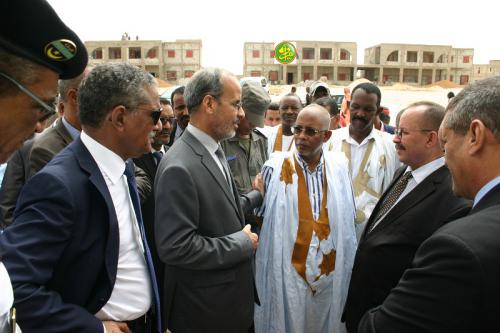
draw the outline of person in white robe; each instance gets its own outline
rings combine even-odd
[[[264,204],[260,211],[264,216],[256,257],[256,282],[260,303],[255,309],[255,332],[260,333],[334,333],[346,332],[341,318],[357,244],[354,227],[355,209],[351,182],[349,177],[347,160],[343,154],[323,151],[322,145],[331,135],[328,130],[330,118],[326,109],[317,105],[310,105],[302,110],[294,127],[296,151],[276,153],[264,164],[263,175],[266,191]]]
[[[287,94],[280,99],[279,110],[281,118],[281,125],[276,126],[271,129],[266,136],[268,140],[268,156],[271,156],[272,153],[276,151],[290,151],[294,150],[294,137],[292,131],[292,127],[295,123],[298,115],[302,108],[301,100],[296,94]]]
[[[346,127],[333,131],[330,140],[325,145],[326,150],[344,153],[349,162],[349,169],[354,189],[356,206],[356,230],[358,241],[364,229],[365,225],[381,195],[391,182],[396,170],[400,165],[392,139],[392,135],[379,131],[374,128],[375,119],[382,109],[380,105],[381,95],[379,88],[370,83],[362,83],[354,88],[350,104],[351,123]]]

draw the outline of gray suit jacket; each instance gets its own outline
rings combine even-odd
[[[161,162],[157,171],[154,188],[156,205],[155,230],[157,247],[160,258],[165,264],[164,318],[166,318],[170,329],[175,332],[248,332],[253,320],[253,308],[255,297],[253,270],[253,251],[250,239],[242,230],[244,223],[244,210],[259,204],[262,198],[254,192],[242,200],[243,209],[236,192],[231,193],[222,173],[208,151],[204,147],[191,133],[186,132],[169,150]]]

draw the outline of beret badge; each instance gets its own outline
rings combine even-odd
[[[47,44],[44,49],[45,54],[50,60],[63,62],[72,59],[76,55],[77,51],[77,47],[75,43],[70,40],[66,39],[58,39],[60,40],[55,40]]]

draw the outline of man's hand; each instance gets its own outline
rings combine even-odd
[[[105,329],[105,333],[132,333],[127,324],[122,322],[110,321],[105,321],[101,322],[103,323]]]
[[[252,184],[253,189],[254,189],[258,191],[264,196],[265,192],[264,188],[264,184],[263,180],[262,175],[261,173],[258,173],[255,178]]]
[[[251,226],[252,225],[248,224],[243,228],[243,232],[245,232],[249,237],[252,242],[252,244],[254,251],[257,249],[258,243],[258,235],[252,232],[251,230]]]

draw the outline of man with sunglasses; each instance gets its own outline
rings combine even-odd
[[[9,271],[15,290],[18,321],[24,332],[123,332],[144,333],[150,329],[161,333],[159,296],[153,264],[144,230],[135,180],[133,163],[128,160],[151,150],[150,133],[158,130],[161,111],[156,81],[150,74],[129,63],[99,65],[94,68],[80,84],[77,98],[82,128],[80,136],[59,153],[39,172],[27,182],[20,195],[13,222],[0,237],[0,242],[5,254],[5,265]]]
[[[396,169],[400,166],[392,140],[392,136],[387,133],[379,131],[374,128],[375,119],[382,110],[380,105],[382,96],[379,88],[371,83],[361,83],[353,89],[349,105],[350,111],[350,122],[348,126],[333,131],[331,139],[327,149],[338,152],[343,152],[348,158],[356,202],[356,233],[359,240],[368,219],[373,209],[384,190],[388,187],[392,180]]]
[[[409,267],[420,244],[444,224],[461,217],[469,212],[471,203],[454,195],[452,189],[452,181],[449,170],[444,163],[443,152],[439,142],[438,131],[445,114],[444,108],[436,103],[423,101],[411,104],[403,112],[393,140],[400,160],[405,165],[396,171],[394,179],[375,207],[359,243],[354,264],[344,316],[349,333],[356,333],[362,316],[370,309],[380,305],[397,284],[404,272]]]
[[[0,1],[0,163],[4,163],[14,151],[21,147],[24,141],[35,133],[42,131],[44,121],[55,112],[52,105],[57,93],[57,78],[67,79],[79,75],[86,66],[88,58],[85,46],[74,32],[65,25],[46,1],[15,0],[17,1]],[[0,304],[0,331],[6,330],[6,311],[12,303],[12,292],[8,275],[1,260],[4,252],[0,244],[0,282],[2,294]]]
[[[276,153],[265,163],[262,171],[266,190],[264,206],[260,211],[264,218],[260,236],[260,244],[256,256],[256,281],[261,304],[255,311],[255,327],[257,333],[300,333],[304,332],[313,333],[342,332],[343,328],[340,319],[346,295],[356,247],[356,238],[354,226],[355,210],[347,160],[343,154],[325,151],[322,146],[330,137],[330,116],[326,108],[312,103],[301,111],[293,128],[296,151]]]

